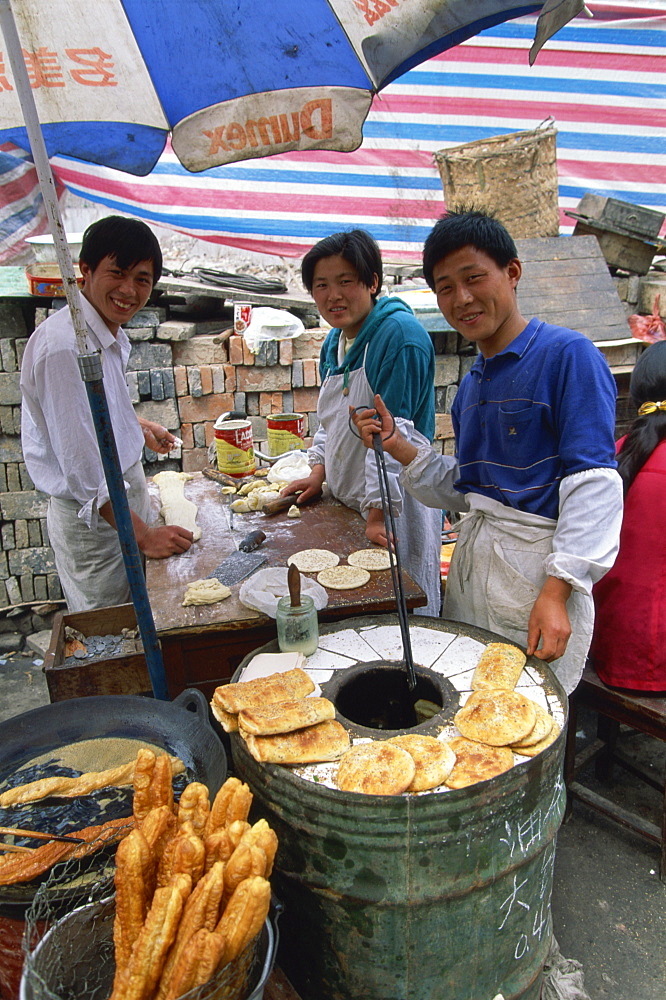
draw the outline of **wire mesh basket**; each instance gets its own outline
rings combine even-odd
[[[491,211],[506,227],[514,239],[559,235],[558,179],[556,149],[556,130],[550,118],[537,128],[498,136],[436,151],[434,157],[442,181],[447,207],[453,209],[460,206]]]
[[[115,971],[113,932],[115,900],[112,874],[94,883],[82,886],[79,894],[68,896],[69,910],[63,917],[62,905],[55,902],[57,895],[54,891],[60,884],[74,885],[80,872],[76,862],[68,862],[56,868],[47,882],[39,888],[26,918],[23,972],[19,1000],[107,1000],[111,995]],[[267,919],[260,933],[237,958],[215,974],[208,982],[184,995],[183,1000],[262,1000],[264,987],[273,966],[277,944],[276,914],[272,919]]]

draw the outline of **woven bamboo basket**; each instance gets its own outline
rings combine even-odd
[[[462,206],[491,211],[506,227],[514,239],[559,235],[558,183],[556,149],[556,128],[550,123],[531,130],[511,133],[436,151],[434,157],[441,177],[447,206],[451,209]]]

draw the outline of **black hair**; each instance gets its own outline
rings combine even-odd
[[[518,257],[515,242],[502,223],[489,212],[462,206],[448,211],[439,219],[426,239],[423,250],[423,268],[424,276],[430,288],[434,291],[434,283],[433,270],[437,263],[449,254],[469,245],[488,254],[499,267],[505,268],[510,261]]]
[[[359,229],[336,233],[320,241],[308,251],[302,261],[301,272],[303,283],[309,293],[313,293],[314,273],[316,265],[322,259],[337,255],[341,256],[354,267],[362,284],[370,289],[376,275],[378,279],[377,290],[372,296],[374,302],[382,285],[383,271],[381,253],[375,240],[367,231]]]
[[[666,438],[666,412],[658,410],[652,413],[639,416],[632,425],[618,457],[618,470],[623,482],[625,496],[637,475],[659,443]],[[666,341],[660,341],[647,348],[638,360],[633,370],[630,382],[630,393],[633,401],[638,408],[647,401],[656,402],[666,401]]]
[[[139,220],[113,215],[101,219],[91,224],[84,233],[79,260],[87,264],[93,273],[103,258],[111,256],[122,270],[127,270],[143,260],[150,260],[153,265],[153,286],[158,282],[162,272],[162,255],[159,243],[155,235],[147,225]]]

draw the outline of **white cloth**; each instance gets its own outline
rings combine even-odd
[[[336,498],[365,517],[369,508],[381,508],[381,496],[374,452],[364,447],[361,440],[349,430],[349,407],[372,406],[373,394],[363,366],[353,370],[347,376],[348,395],[343,395],[344,375],[329,375],[321,386],[317,412],[320,424],[308,453],[309,464],[324,464],[327,484]],[[427,606],[415,610],[417,614],[439,616],[441,587],[440,582],[441,512],[428,507],[403,492],[399,482],[400,464],[385,454],[390,492],[396,525],[397,542],[402,566],[428,596]],[[395,423],[409,440],[415,432],[412,422],[398,418]]]
[[[21,433],[23,453],[27,469],[37,489],[59,499],[77,501],[79,508],[78,516],[91,528],[97,527],[99,509],[109,498],[87,395],[77,364],[78,349],[69,309],[65,306],[39,326],[29,340],[23,356],[20,384],[23,398]],[[126,473],[141,457],[144,438],[130,399],[125,379],[125,371],[131,345],[122,328],[115,338],[94,308],[82,295],[82,308],[88,327],[88,342],[91,351],[101,351],[104,386],[122,472]]]
[[[557,521],[520,511],[478,494],[469,494],[471,512],[462,521],[448,576],[444,600],[444,617],[485,628],[525,647],[530,613],[546,579],[545,562],[552,550],[552,543]],[[549,664],[567,693],[574,690],[581,676],[593,631],[594,609],[591,595],[574,589],[567,602],[567,610],[572,630],[564,656]]]
[[[623,499],[621,478],[615,469],[597,468],[573,474],[563,479],[559,491],[560,502],[557,522],[540,518],[556,526],[553,536],[552,549],[544,563],[545,574],[565,580],[582,593],[591,594],[592,586],[612,567],[619,549],[619,533],[622,520]],[[402,471],[400,481],[407,491],[425,504],[459,512],[468,510],[473,498],[480,495],[469,493],[464,496],[453,489],[457,474],[457,463],[454,457],[436,454],[422,436],[412,442],[418,447],[417,456]],[[497,503],[499,510],[513,510],[507,506]]]
[[[463,497],[452,489],[457,474],[455,460],[420,446],[416,458],[404,469],[401,479],[405,488],[425,502],[460,511],[462,500],[472,511],[462,521],[447,581],[443,612],[445,617],[489,629],[526,647],[528,621],[534,603],[548,575],[567,581],[574,588],[567,605],[572,631],[564,656],[550,664],[568,694],[575,688],[581,676],[592,635],[594,613],[591,586],[611,568],[617,554],[622,513],[622,485],[617,471],[609,469],[592,469],[566,477],[560,485],[560,513],[557,521],[517,510],[472,492]]]
[[[47,526],[61,585],[70,613],[129,603],[131,597],[117,531],[101,517],[94,531],[78,516],[80,507],[78,501],[51,497],[47,508]],[[141,463],[137,463],[123,473],[129,484],[128,499],[131,508],[146,522],[150,517],[150,500]]]

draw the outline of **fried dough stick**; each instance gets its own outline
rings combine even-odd
[[[215,798],[206,824],[205,835],[226,827],[236,820],[246,820],[252,800],[252,794],[248,786],[235,777],[230,777],[222,785]]]
[[[115,876],[116,898],[116,912],[114,922],[114,945],[116,964],[116,976],[120,975],[129,962],[133,946],[144,924],[153,893],[155,860],[145,836],[138,830],[134,830],[121,841],[116,852],[116,872]]]
[[[207,873],[216,862],[227,862],[235,849],[227,830],[222,829],[213,832],[204,838],[205,856],[204,869]]]
[[[162,887],[169,883],[176,874],[181,873],[188,874],[192,879],[193,884],[197,883],[204,871],[205,855],[205,850],[203,842],[195,833],[191,823],[186,822],[166,845],[159,862],[157,876],[157,885]]]
[[[140,825],[139,828],[148,842],[156,860],[160,857],[167,842],[176,833],[176,818],[168,805],[164,805],[150,810]]]
[[[116,979],[110,1000],[150,1000],[157,985],[166,955],[175,938],[185,902],[191,891],[192,882],[190,876],[179,874],[172,883],[156,891],[144,924],[136,940],[127,966],[117,971]]]
[[[185,822],[190,822],[198,836],[203,837],[210,813],[209,793],[207,788],[204,784],[197,782],[191,782],[185,787],[180,798],[177,811],[178,824],[182,826]]]
[[[241,882],[236,888],[216,928],[216,932],[222,935],[224,942],[220,965],[226,965],[240,954],[261,929],[269,910],[271,891],[269,882],[261,876],[253,876]]]
[[[132,784],[135,772],[136,761],[131,761],[124,765],[98,772],[88,772],[76,777],[57,776],[49,778],[45,778],[9,789],[0,794],[0,807],[3,808],[26,804],[51,796],[66,798],[80,797],[107,786],[119,786]],[[168,758],[171,762],[172,774],[178,774],[184,770],[184,764],[177,758]]]
[[[241,838],[241,843],[246,843],[257,846],[263,851],[266,856],[266,870],[264,873],[258,872],[255,874],[263,874],[265,878],[268,878],[272,872],[274,861],[278,846],[278,839],[275,831],[271,828],[266,820],[262,818],[255,823]]]
[[[249,844],[241,841],[225,867],[224,876],[224,892],[223,901],[225,905],[231,898],[237,887],[245,880],[252,876],[264,876],[267,865],[266,855],[262,849],[254,844]]]
[[[141,748],[137,755],[133,779],[134,789],[133,807],[135,820],[139,826],[151,809],[167,804],[173,812],[174,805],[172,783],[172,775],[183,772],[184,766],[178,758],[171,758],[166,754],[156,755],[147,748]]]
[[[217,862],[195,887],[185,906],[175,941],[168,955],[160,981],[157,1000],[164,1000],[171,994],[173,982],[180,982],[185,953],[197,955],[198,950],[194,946],[193,938],[201,928],[211,932],[217,924],[220,914],[220,906],[224,884],[224,866],[222,862]],[[175,992],[174,996],[181,995]]]
[[[107,844],[115,842],[124,836],[132,822],[131,817],[122,817],[99,825],[88,827],[78,831],[72,831],[72,835],[85,840],[84,844],[74,843],[70,845],[63,841],[53,841],[33,850],[29,855],[7,855],[0,859],[0,885],[7,885],[19,882],[27,882],[49,870],[55,863],[71,858],[81,857],[94,852]]]
[[[182,956],[179,964],[176,968],[170,986],[164,996],[164,1000],[175,1000],[198,986],[208,982],[219,966],[224,945],[224,938],[219,934],[201,928],[190,940],[190,946]]]

